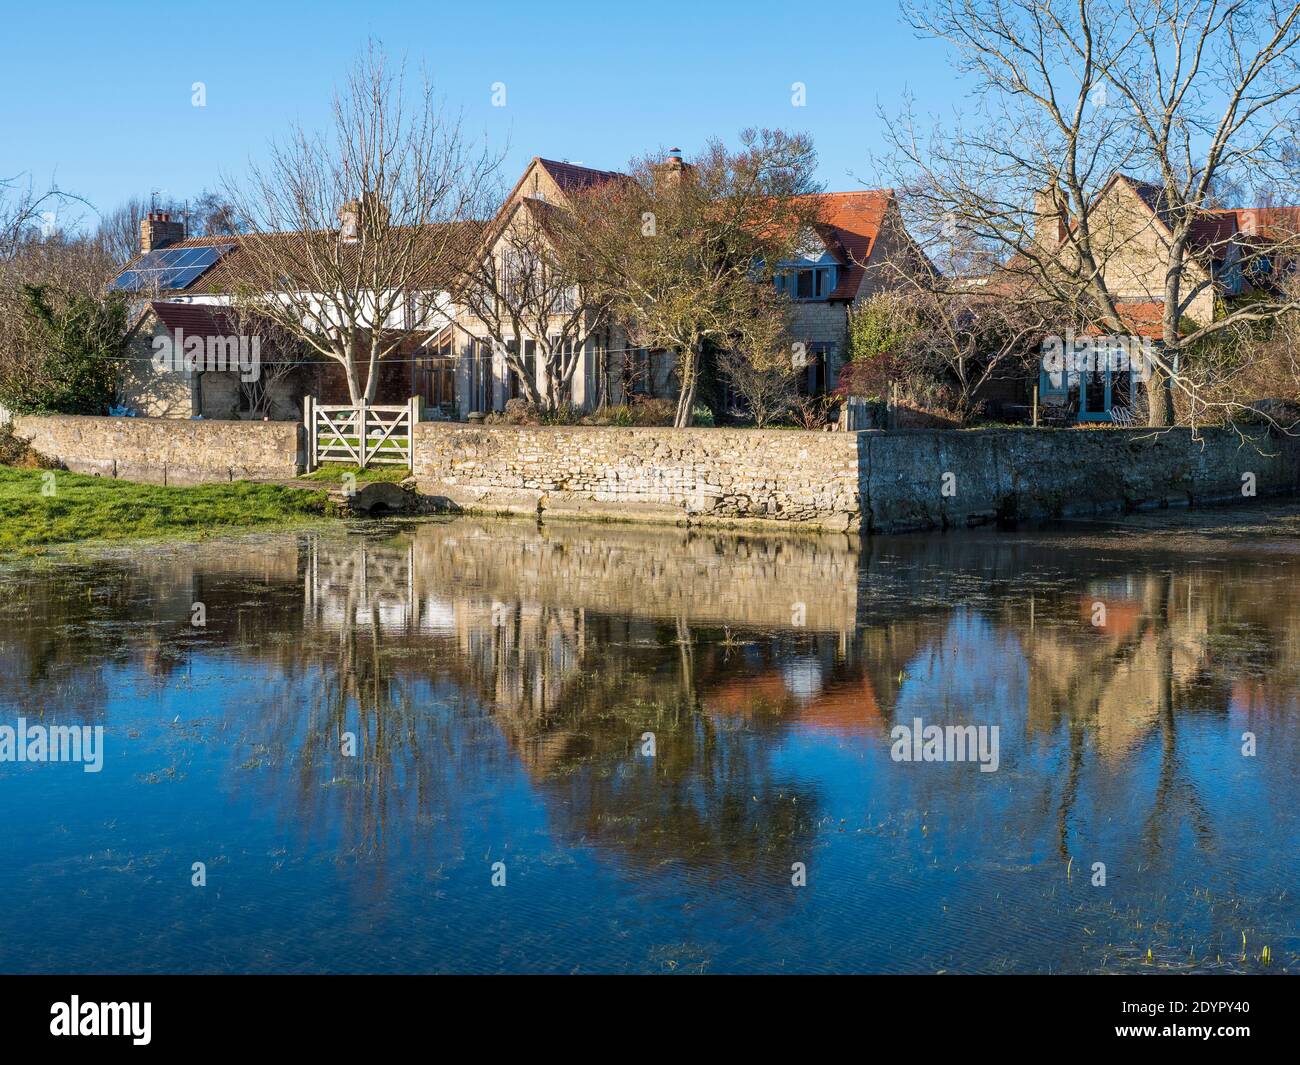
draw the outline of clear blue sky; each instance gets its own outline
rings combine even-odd
[[[712,134],[731,140],[744,126],[776,126],[810,132],[820,153],[821,179],[829,189],[850,189],[874,179],[870,154],[880,149],[877,105],[896,113],[909,89],[925,111],[949,111],[961,101],[944,46],[916,39],[900,21],[894,0],[815,6],[788,2],[520,3],[486,0],[462,2],[278,3],[271,0],[195,5],[15,3],[5,12],[7,42],[0,70],[0,177],[28,171],[40,186],[52,179],[103,209],[156,188],[181,199],[217,185],[221,173],[237,174],[295,119],[311,127],[325,125],[331,90],[371,36],[413,65],[425,64],[449,102],[464,109],[467,128],[509,148],[506,168],[513,176],[533,154],[615,168],[648,149],[679,144],[688,154]],[[491,84],[507,86],[507,107],[491,107]],[[806,107],[791,106],[793,82],[807,84]],[[206,84],[206,107],[191,106],[192,83]]]

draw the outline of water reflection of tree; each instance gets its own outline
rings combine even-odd
[[[1274,597],[1291,563],[1265,556],[1196,567],[1176,555],[1124,554],[1076,546],[1066,565],[1047,545],[978,557],[980,544],[944,544],[930,554],[919,541],[914,547],[893,545],[867,563],[868,579],[881,593],[863,606],[863,639],[879,656],[875,677],[933,657],[951,657],[967,636],[946,631],[945,600],[1014,637],[1027,668],[1026,740],[1061,744],[1057,773],[1040,775],[1039,809],[1051,817],[1058,853],[1069,858],[1073,822],[1090,767],[1116,778],[1148,751],[1158,759],[1148,794],[1123,800],[1112,786],[1088,797],[1117,804],[1119,817],[1137,820],[1144,857],[1156,858],[1170,851],[1180,823],[1189,823],[1201,848],[1214,848],[1217,831],[1184,754],[1182,719],[1194,713],[1225,718],[1243,674],[1268,677],[1269,698],[1274,701],[1300,678],[1296,633],[1300,631],[1300,611]],[[943,791],[958,819],[980,779],[951,773],[926,775],[927,806]],[[900,585],[917,587],[917,619],[874,619],[909,598]],[[1060,569],[1059,580],[1027,589],[1025,576],[1051,572]],[[1093,626],[1091,615],[1097,601],[1109,607],[1107,623]],[[909,659],[894,637],[908,631],[916,656]],[[892,718],[894,692],[880,684],[881,704]],[[978,578],[961,593],[971,574]]]
[[[494,721],[544,796],[553,821],[567,839],[612,851],[644,871],[688,870],[717,879],[752,878],[773,888],[788,884],[790,862],[807,857],[820,804],[813,789],[774,769],[771,736],[778,719],[733,723],[713,719],[696,695],[709,663],[698,661],[697,634],[680,619],[662,622],[497,602],[475,614],[453,669],[454,678],[492,705]],[[642,753],[645,734],[654,734],[655,756]]]

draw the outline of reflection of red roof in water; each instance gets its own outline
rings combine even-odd
[[[1094,627],[1100,632],[1112,636],[1125,637],[1134,633],[1137,629],[1142,616],[1142,608],[1140,603],[1128,600],[1112,601],[1102,595],[1084,596],[1080,600],[1080,617],[1091,623],[1095,603],[1105,603],[1106,624]]]
[[[1278,705],[1276,698],[1261,681],[1253,679],[1238,679],[1232,686],[1228,708],[1230,721],[1234,725],[1249,725],[1260,713],[1266,713],[1272,708]]]
[[[708,711],[725,716],[749,717],[760,703],[780,710],[786,719],[812,730],[843,734],[856,734],[882,726],[882,716],[869,676],[851,681],[833,681],[811,698],[801,700],[790,692],[780,670],[769,670],[761,674],[734,677],[710,690],[707,684],[703,702]]]

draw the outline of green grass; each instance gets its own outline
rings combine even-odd
[[[0,467],[0,552],[30,553],[48,545],[143,538],[201,539],[221,533],[260,527],[281,527],[305,524],[320,519],[326,508],[326,491],[310,491],[277,485],[240,482],[182,487],[166,487],[80,475],[68,472]],[[41,495],[46,476],[53,478],[53,495]]]
[[[318,448],[346,446],[355,449],[359,449],[359,438],[355,436],[340,436],[322,433],[318,435]],[[376,448],[372,441],[367,441],[369,447],[381,451],[400,451],[404,449],[404,445],[398,440],[390,438],[379,443]]]
[[[354,476],[358,484],[377,481],[399,482],[410,476],[410,471],[405,465],[386,465],[372,466],[362,471],[355,465],[340,463],[329,463],[298,479],[333,484],[341,484],[344,476],[350,474]]]

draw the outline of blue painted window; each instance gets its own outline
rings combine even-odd
[[[784,268],[776,274],[776,283],[778,290],[784,292],[790,299],[798,301],[813,301],[826,300],[836,286],[838,270],[836,266],[820,266],[792,266]]]

